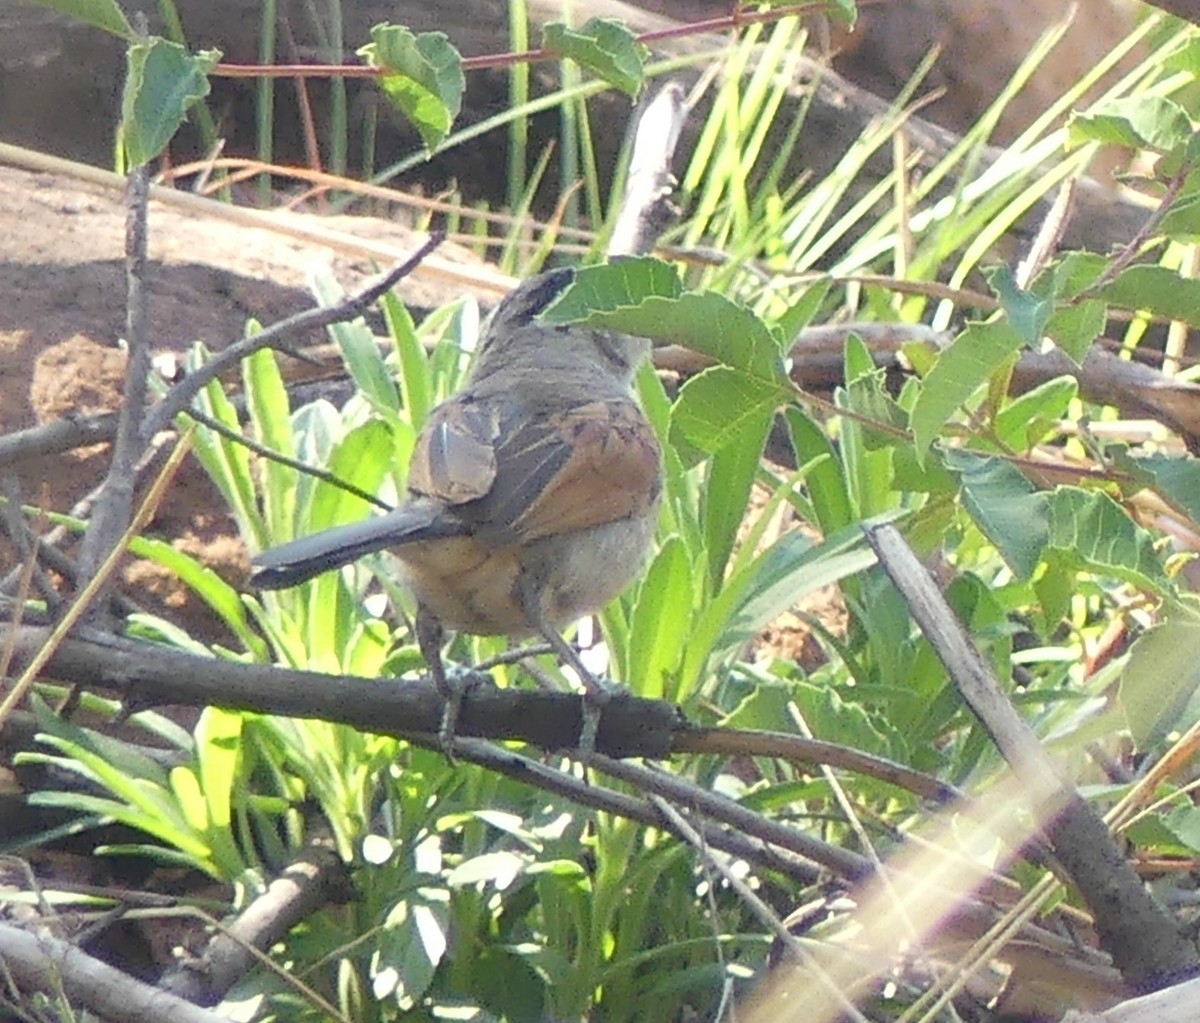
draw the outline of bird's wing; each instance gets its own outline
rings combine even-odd
[[[579,403],[563,411],[530,415],[530,408],[486,402],[492,414],[483,411],[483,404],[449,402],[430,421],[417,445],[409,478],[409,490],[453,504],[460,516],[491,536],[518,542],[571,533],[649,512],[658,501],[661,484],[661,452],[653,431],[636,405],[629,400],[604,400]]]

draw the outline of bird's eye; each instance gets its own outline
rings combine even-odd
[[[619,370],[626,371],[632,367],[625,348],[615,336],[610,333],[597,331],[593,335],[596,345],[602,354]]]

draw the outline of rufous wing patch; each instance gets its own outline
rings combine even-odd
[[[648,513],[657,503],[661,486],[661,453],[655,434],[640,410],[630,401],[604,401],[587,403],[549,417],[545,427],[555,446],[566,453],[552,476],[514,521],[514,530],[528,540],[574,532]]]

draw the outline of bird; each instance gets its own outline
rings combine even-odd
[[[289,587],[383,549],[392,550],[417,607],[414,634],[444,706],[439,736],[444,749],[450,749],[465,684],[446,669],[441,654],[447,630],[478,635],[540,636],[577,672],[584,687],[583,722],[578,748],[590,757],[608,688],[587,669],[560,630],[605,606],[636,577],[651,551],[663,490],[662,452],[655,431],[635,398],[634,380],[639,364],[651,354],[648,339],[580,325],[551,325],[536,319],[575,280],[575,270],[561,267],[529,278],[502,299],[490,319],[464,387],[431,411],[416,440],[408,470],[406,497],[391,512],[300,538],[259,554],[250,583],[264,590]]]

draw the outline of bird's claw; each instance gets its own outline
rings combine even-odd
[[[463,701],[466,695],[486,677],[471,669],[456,665],[444,666],[436,681],[438,690],[443,702],[443,711],[438,733],[438,743],[444,754],[452,761],[454,760],[452,749]]]
[[[581,761],[586,766],[594,753],[599,726],[604,709],[616,695],[624,691],[619,684],[599,678],[590,673],[586,680],[582,697],[582,723],[580,732],[578,749]]]

